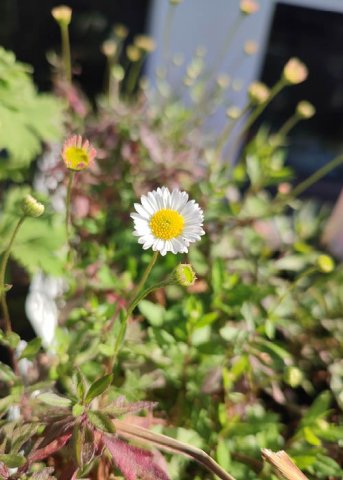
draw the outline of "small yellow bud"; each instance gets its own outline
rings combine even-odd
[[[145,52],[149,53],[153,52],[156,48],[156,44],[153,38],[146,35],[139,35],[135,37],[134,42],[135,46],[139,48],[141,50]]]
[[[113,31],[115,35],[118,39],[123,40],[128,36],[128,28],[122,24],[116,24],[113,29]]]
[[[101,46],[101,51],[105,56],[110,58],[115,56],[115,55],[117,51],[117,47],[118,47],[116,42],[112,40],[107,40],[103,42]]]
[[[43,204],[37,201],[34,197],[29,194],[23,198],[22,203],[22,209],[23,213],[27,216],[33,217],[37,217],[41,216],[44,212],[45,208]]]
[[[256,81],[252,83],[249,87],[248,91],[248,95],[251,102],[252,103],[256,105],[259,105],[266,102],[268,99],[270,94],[270,90],[269,89],[264,83]]]
[[[174,273],[176,282],[180,285],[184,287],[188,287],[193,286],[195,282],[197,277],[191,265],[189,264],[180,264],[175,268]]]
[[[333,271],[335,267],[335,265],[334,261],[330,256],[323,254],[317,258],[317,264],[321,272],[325,273],[329,273]]]
[[[226,112],[227,117],[233,120],[236,120],[241,117],[242,111],[239,107],[235,106],[232,106],[228,108]]]
[[[255,41],[249,40],[245,42],[244,47],[244,51],[246,55],[254,55],[258,50],[258,45]]]
[[[176,5],[180,4],[183,0],[169,0],[171,5]]]
[[[125,71],[123,67],[121,65],[117,64],[113,66],[111,70],[111,73],[116,81],[120,82],[124,79],[125,75]]]
[[[297,104],[296,111],[297,115],[302,118],[305,119],[309,119],[313,117],[315,115],[316,111],[315,107],[309,102],[307,101],[301,101]]]
[[[225,89],[229,87],[230,85],[231,79],[229,75],[225,74],[219,74],[217,78],[217,83],[220,88]]]
[[[286,82],[290,84],[297,84],[301,83],[306,80],[308,74],[308,70],[305,64],[298,59],[294,57],[289,60],[284,67],[283,72],[283,77]]]
[[[54,7],[51,11],[51,13],[53,17],[60,25],[67,26],[70,24],[72,15],[72,9],[69,7],[65,5],[59,5],[61,6]]]
[[[258,11],[260,7],[258,3],[254,0],[241,0],[240,3],[240,9],[242,14],[248,15],[252,14]]]
[[[128,59],[132,62],[137,62],[141,57],[141,53],[139,49],[134,45],[130,45],[126,48],[126,52]]]

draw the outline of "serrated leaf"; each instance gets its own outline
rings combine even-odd
[[[23,455],[15,454],[0,454],[0,461],[4,463],[7,467],[12,468],[16,468],[20,467],[25,464],[26,461],[24,456]]]
[[[50,406],[52,406],[62,408],[66,408],[70,407],[72,402],[68,398],[60,396],[54,393],[50,392],[39,394],[36,399]]]
[[[106,375],[99,379],[94,382],[90,387],[86,395],[85,400],[86,403],[89,403],[95,398],[102,394],[111,384],[113,379],[113,374],[108,374],[110,375]]]
[[[29,359],[33,359],[37,354],[39,351],[41,347],[41,338],[37,337],[36,337],[28,343],[22,352],[20,356],[20,359],[25,358]]]
[[[101,430],[107,433],[115,433],[115,428],[109,416],[102,412],[98,411],[89,411],[87,415],[89,420],[96,428]]]

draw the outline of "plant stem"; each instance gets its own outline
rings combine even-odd
[[[165,20],[164,28],[163,45],[163,57],[166,68],[168,71],[170,52],[170,48],[172,28],[173,20],[176,6],[171,4],[169,4],[168,9]]]
[[[13,232],[8,245],[3,255],[0,268],[0,288],[1,302],[4,318],[5,333],[10,333],[12,330],[12,328],[8,308],[6,300],[5,281],[5,277],[7,265],[11,251],[12,246],[16,236],[18,232],[26,217],[24,214],[19,220]]]
[[[325,165],[319,169],[306,179],[302,182],[297,185],[293,190],[290,195],[293,197],[297,197],[307,189],[331,171],[343,163],[343,155],[340,155],[329,162]]]
[[[62,24],[61,25],[61,29],[62,49],[62,55],[64,68],[64,72],[65,78],[68,83],[71,83],[72,78],[71,69],[71,56],[70,47],[69,32],[68,25]]]
[[[130,300],[130,304],[131,306],[133,302],[136,298],[139,293],[143,288],[148,277],[158,257],[159,252],[155,251],[148,265],[145,270],[141,279],[138,284],[133,291],[133,293]],[[130,310],[130,306],[129,307]]]
[[[296,114],[295,114],[289,118],[282,126],[276,134],[276,137],[286,137],[290,131],[290,130],[294,128],[294,126],[302,119]]]
[[[235,480],[235,478],[220,467],[207,453],[200,449],[161,434],[156,433],[144,428],[115,419],[114,423],[118,434],[132,439],[132,438],[145,441],[150,443],[161,449],[191,457],[194,460],[222,480]]]
[[[127,92],[128,96],[132,95],[134,92],[137,85],[138,79],[144,62],[144,58],[143,53],[141,57],[137,62],[135,62],[131,63],[130,69],[127,82]]]
[[[71,200],[72,186],[75,175],[75,171],[69,171],[69,176],[67,188],[66,203],[66,215],[65,222],[66,232],[66,236],[68,244],[70,244],[70,238],[71,210]]]

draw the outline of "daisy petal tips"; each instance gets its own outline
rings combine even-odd
[[[143,249],[147,249],[151,248],[155,251],[159,251],[164,256],[168,251],[174,254],[181,253],[187,253],[190,244],[199,240],[205,233],[202,227],[204,218],[202,210],[194,200],[189,200],[188,193],[177,190],[170,191],[165,187],[161,187],[141,197],[141,203],[134,205],[136,212],[131,214],[134,221],[134,235],[138,237],[138,242],[143,245]]]

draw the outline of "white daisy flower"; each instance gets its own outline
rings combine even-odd
[[[141,204],[136,203],[134,206],[137,213],[131,213],[135,228],[134,235],[139,237],[138,242],[143,245],[143,249],[151,248],[155,251],[159,251],[164,256],[167,252],[178,253],[187,253],[189,244],[201,239],[199,238],[206,232],[202,229],[203,221],[203,211],[194,200],[189,200],[189,196],[186,192],[182,192],[178,190],[169,191],[167,187],[161,187],[141,197]]]

